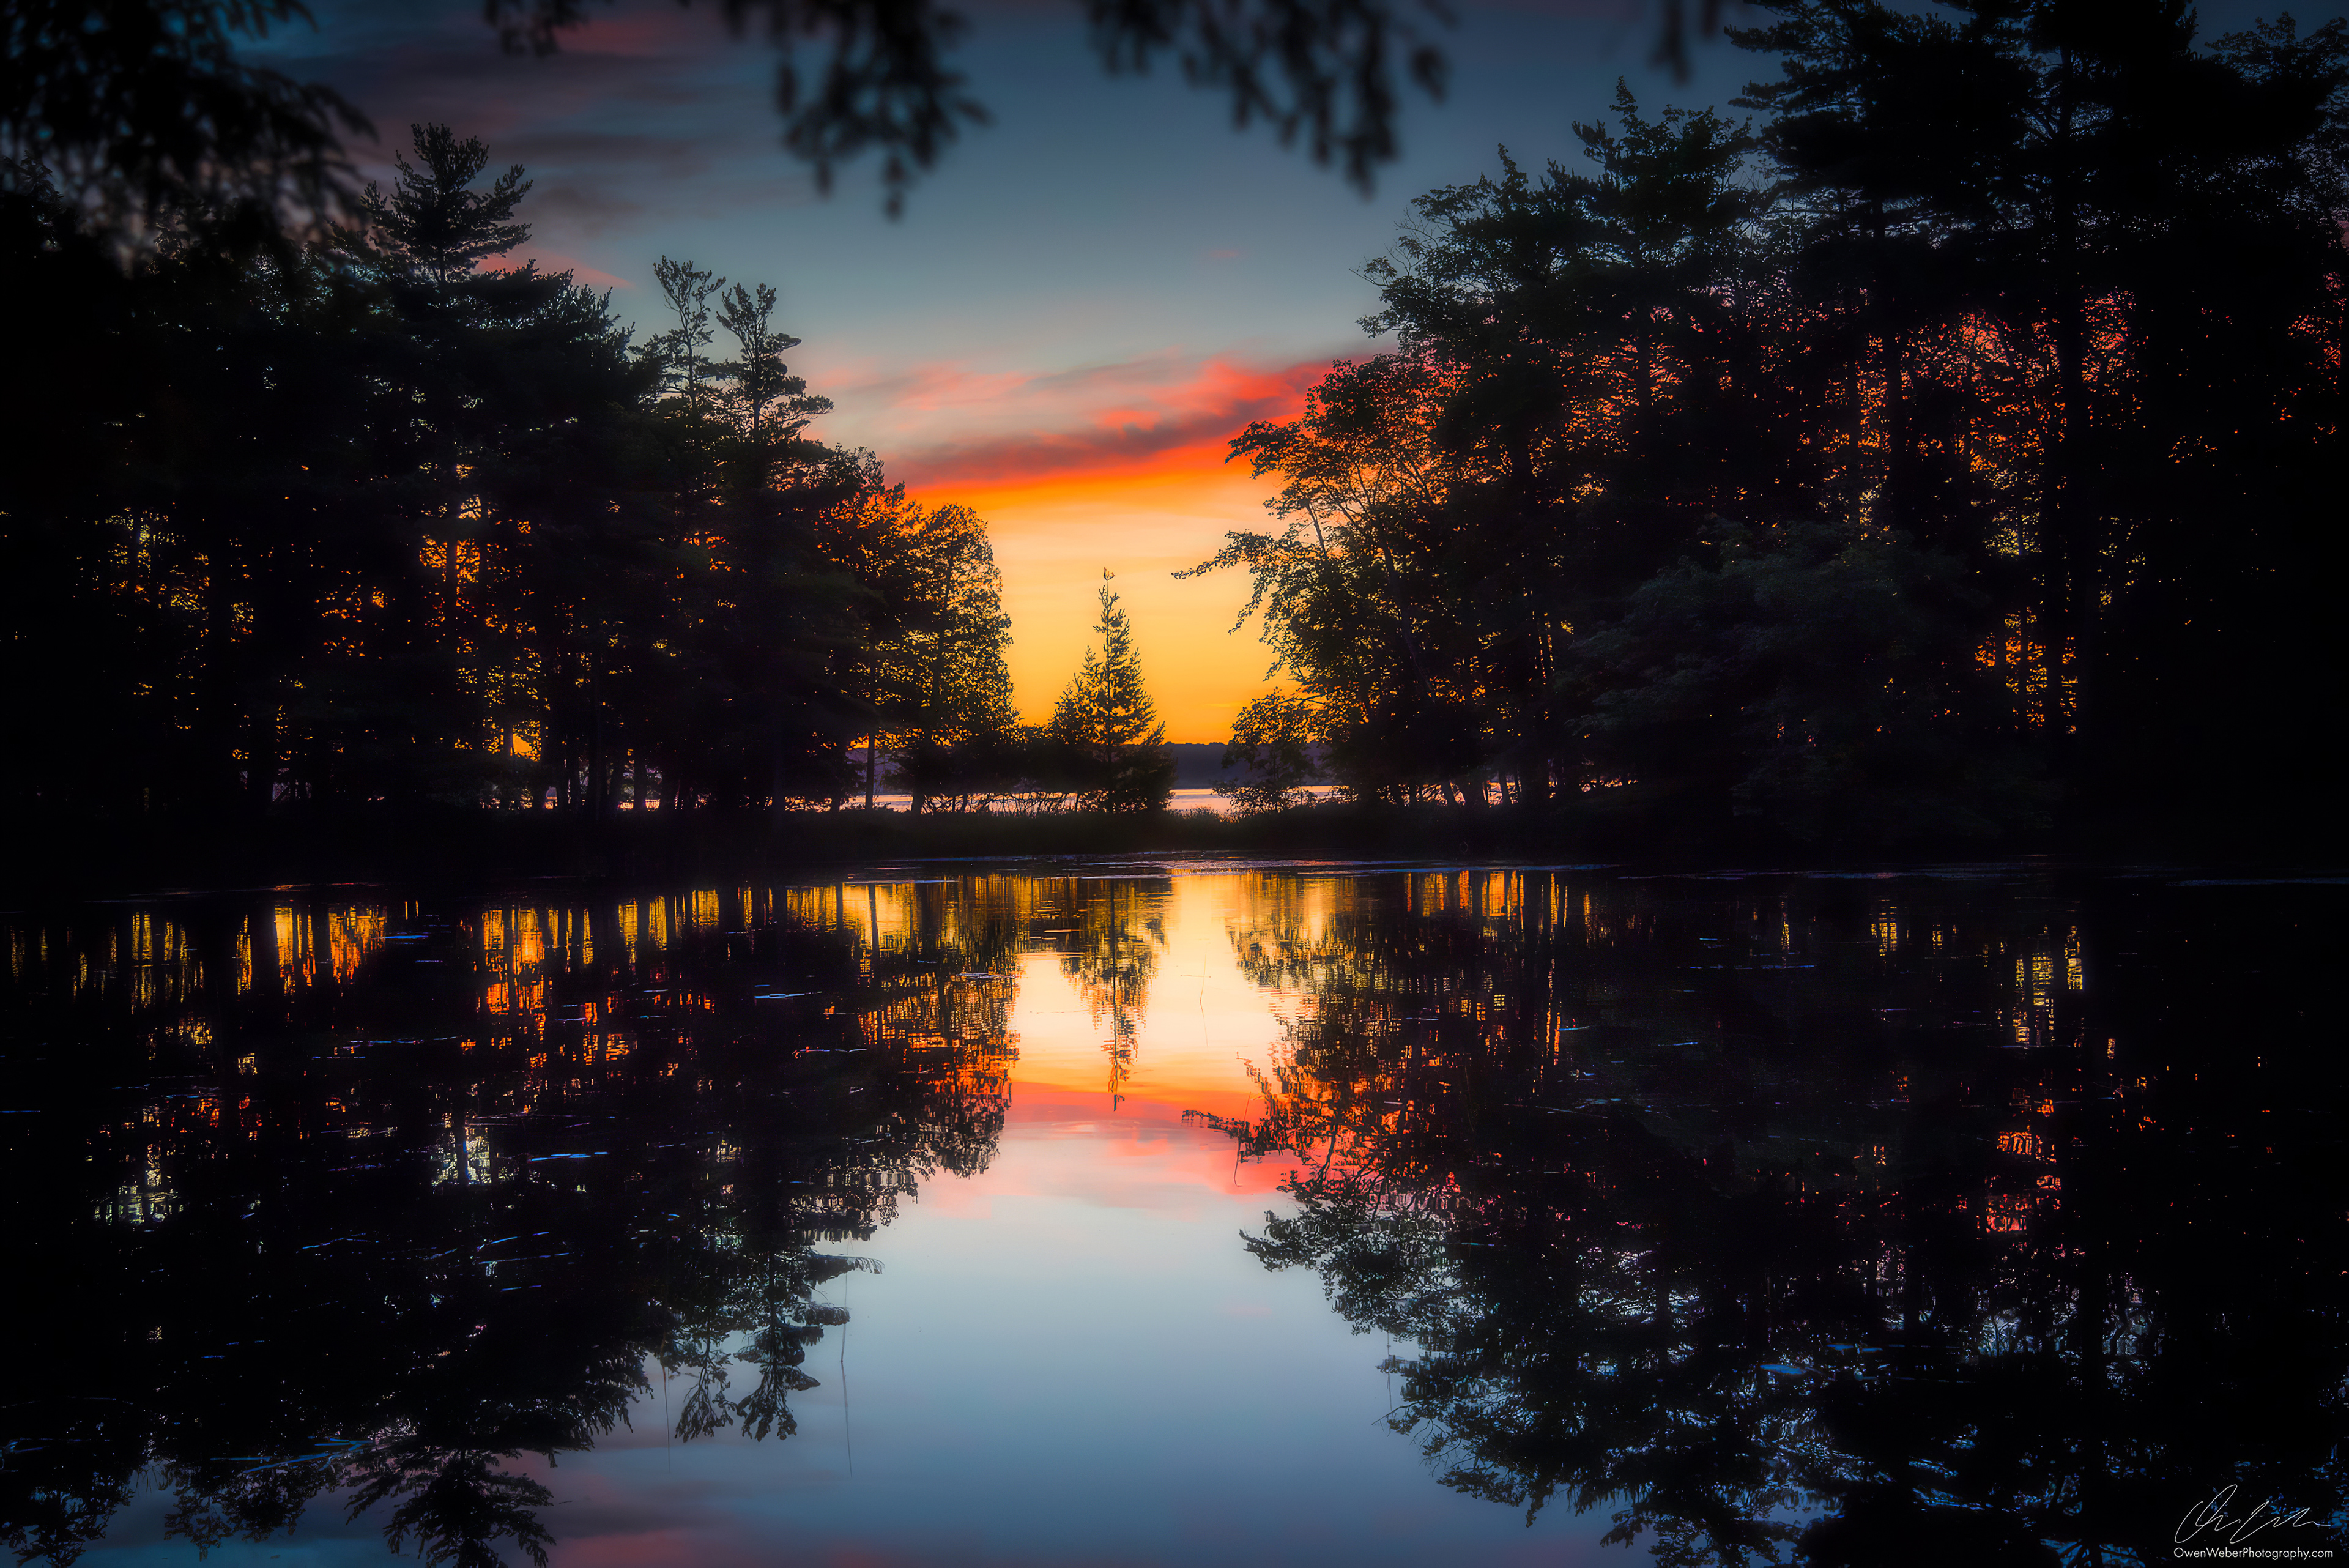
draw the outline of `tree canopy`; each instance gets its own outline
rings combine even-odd
[[[1534,804],[1625,782],[1696,818],[1893,841],[2013,830],[2044,811],[2193,814],[2323,787],[2337,770],[2344,683],[2344,641],[2313,595],[2338,562],[2325,497],[2341,460],[2349,34],[2337,20],[2303,35],[2286,20],[2199,46],[2180,12],[2125,29],[2088,26],[2059,6],[1972,6],[1920,16],[1856,0],[1785,0],[1737,42],[1779,57],[1780,75],[1747,89],[1759,126],[1672,109],[1651,118],[1621,88],[1611,119],[1576,127],[1589,169],[1521,166],[1422,196],[1395,250],[1368,265],[1381,306],[1363,325],[1393,347],[1330,370],[1294,420],[1252,425],[1232,452],[1275,483],[1278,531],[1236,533],[1204,569],[1247,570],[1265,633],[1343,780],[1362,798],[1502,797]]]
[[[479,805],[602,816],[618,809],[840,805],[854,788],[853,742],[879,727],[940,748],[923,787],[954,794],[977,760],[953,752],[1010,728],[999,592],[982,521],[967,508],[911,504],[869,454],[832,450],[806,434],[829,404],[790,371],[772,286],[731,285],[685,260],[659,266],[675,324],[637,345],[601,296],[564,275],[494,264],[527,239],[521,168],[490,178],[482,142],[420,125],[388,192],[367,188],[351,223],[313,246],[254,258],[201,244],[169,249],[124,273],[57,194],[9,205],[8,281],[55,307],[19,337],[33,374],[8,388],[14,461],[0,480],[10,653],[26,681],[17,715],[36,742],[5,786],[17,805],[75,815],[220,815]]]
[[[1099,593],[1098,654],[1088,645],[1081,667],[1060,696],[1047,732],[1061,750],[1065,783],[1086,808],[1113,811],[1157,810],[1164,806],[1174,783],[1174,764],[1165,748],[1165,728],[1144,685],[1131,624],[1105,570]]]

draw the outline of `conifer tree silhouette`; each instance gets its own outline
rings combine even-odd
[[[1116,811],[1162,810],[1171,791],[1174,767],[1165,745],[1164,726],[1143,683],[1129,618],[1109,584],[1114,576],[1105,568],[1099,594],[1100,618],[1094,628],[1102,647],[1099,656],[1088,646],[1080,669],[1060,698],[1049,730],[1071,753],[1079,801],[1087,809]]]

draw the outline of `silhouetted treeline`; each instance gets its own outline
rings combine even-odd
[[[1623,89],[1611,119],[1576,128],[1592,168],[1549,163],[1427,193],[1391,256],[1370,264],[1382,303],[1364,325],[1396,346],[1325,378],[1297,421],[1254,425],[1233,448],[1280,483],[1281,533],[1237,535],[1213,564],[1252,572],[1270,640],[1299,689],[1252,714],[1246,741],[1267,754],[1323,740],[1340,776],[1363,797],[1544,803],[1623,783],[1689,818],[1880,842],[2128,812],[2159,820],[2214,808],[2310,808],[2339,778],[2344,637],[2327,599],[2336,576],[2343,399],[2349,36],[2338,19],[2302,36],[2286,20],[2199,46],[2182,6],[1969,3],[1920,15],[1858,0],[1779,0],[1738,43],[1776,57],[1780,72],[1739,100],[1759,121],[1671,109],[1648,119]]]
[[[678,809],[843,801],[861,784],[852,754],[867,742],[920,751],[930,794],[961,789],[974,745],[992,758],[1011,724],[997,577],[983,523],[967,508],[908,504],[869,454],[828,450],[804,432],[827,404],[788,370],[771,287],[732,286],[688,262],[660,265],[670,324],[641,341],[571,275],[488,265],[524,242],[521,168],[484,182],[485,148],[422,126],[389,193],[368,188],[350,225],[301,246],[261,223],[208,228],[203,212],[163,213],[156,252],[122,262],[30,164],[11,164],[0,184],[0,270],[25,309],[15,327],[0,493],[14,805],[104,817],[447,802],[603,815],[626,801]]]

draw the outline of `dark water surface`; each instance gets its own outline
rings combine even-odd
[[[2202,1550],[2342,1551],[2349,1407],[2349,1032],[2343,1023],[2349,885],[1974,867],[1872,877],[1118,862],[990,871],[881,867],[831,883],[453,896],[358,887],[168,898],[1,916],[0,1096],[12,1374],[0,1402],[0,1542],[30,1562],[146,1562],[698,1563],[2094,1563],[2149,1564]]]

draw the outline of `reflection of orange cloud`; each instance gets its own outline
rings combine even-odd
[[[1248,1119],[1263,1113],[1261,1092],[1246,1064],[1272,1059],[1283,1031],[1264,991],[1239,973],[1226,930],[1246,906],[1247,886],[1237,879],[1202,877],[1187,880],[1172,899],[1149,906],[1149,917],[1161,934],[1158,971],[1144,1000],[1129,1012],[1133,1046],[1115,1114],[1122,1118],[1179,1124],[1185,1110]],[[1071,982],[1058,954],[1024,954],[1014,1028],[1019,1037],[1013,1119],[1083,1120],[1112,1115],[1104,1019]]]
[[[1272,1193],[1295,1171],[1298,1161],[1287,1152],[1254,1160],[1242,1160],[1229,1134],[1182,1120],[1182,1109],[1206,1109],[1125,1096],[1112,1109],[1107,1094],[1090,1094],[1016,1079],[1006,1121],[1006,1137],[1052,1137],[1056,1127],[1084,1146],[1081,1189],[1091,1199],[1112,1207],[1160,1210],[1183,1208],[1201,1191]],[[985,1183],[985,1197],[1065,1196],[1062,1187],[1049,1179],[1015,1183],[999,1169]],[[1216,1114],[1262,1114],[1259,1098]],[[1050,1177],[1052,1168],[1038,1166],[1034,1174]]]

